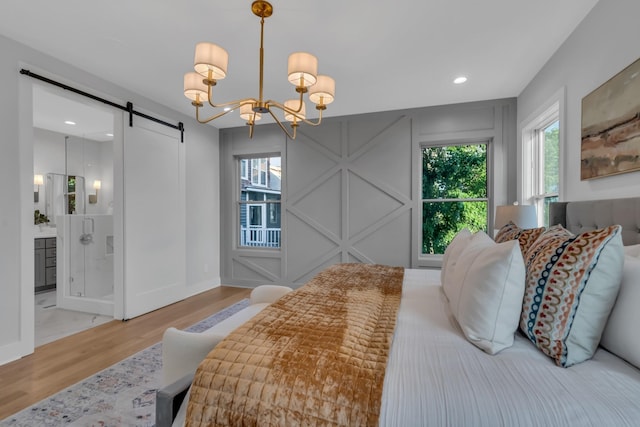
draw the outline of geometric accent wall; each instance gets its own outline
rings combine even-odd
[[[221,280],[223,284],[253,287],[265,283],[296,285],[303,284],[327,266],[342,262],[378,263],[406,267],[415,266],[414,233],[415,210],[419,208],[418,174],[415,159],[418,134],[425,133],[421,123],[429,123],[424,118],[444,114],[450,122],[458,113],[449,106],[449,110],[433,109],[435,115],[431,116],[428,108],[325,119],[319,127],[299,126],[296,140],[288,140],[276,125],[256,126],[253,139],[249,139],[246,127],[221,130]],[[235,156],[250,154],[280,153],[282,157],[282,246],[280,250],[238,249],[235,243]],[[483,117],[492,117],[495,109],[501,111],[504,100],[498,105],[478,103],[472,110],[471,116],[479,118],[482,137],[486,135],[487,124]],[[469,109],[461,107],[459,112],[465,120],[460,122],[465,134],[473,134],[473,129],[469,130]],[[513,110],[513,122],[509,127],[515,130],[515,114]]]
[[[319,127],[299,129],[299,136],[287,146],[287,229],[284,239],[287,245],[287,279],[294,283],[306,282],[315,273],[336,262],[360,262],[410,266],[411,169],[406,166],[411,164],[411,121],[405,116],[387,114],[383,121],[378,117],[364,118],[360,120],[332,122]],[[314,167],[309,169],[310,159]]]

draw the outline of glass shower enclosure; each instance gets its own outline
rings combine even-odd
[[[77,137],[65,137],[66,165],[65,174],[47,173],[46,190],[46,215],[54,221],[57,232],[57,306],[60,308],[109,316],[113,316],[114,270],[113,219],[110,202],[113,194],[108,192],[112,187],[113,178],[112,142],[98,142]]]

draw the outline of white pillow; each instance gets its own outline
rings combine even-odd
[[[445,295],[449,298],[448,294],[450,285],[446,280],[447,273],[455,268],[459,256],[472,237],[472,233],[466,228],[465,228],[456,234],[445,250],[443,257],[441,271],[441,282]]]
[[[612,310],[603,332],[600,344],[606,349],[639,368],[640,368],[640,334],[637,329],[640,324],[640,259],[627,255],[624,260],[623,272],[621,285],[616,302]]]
[[[513,344],[515,332],[519,322],[525,285],[525,267],[518,240],[496,243],[485,232],[478,232],[470,239],[457,260],[457,268],[447,273],[447,280],[451,283],[450,290],[449,304],[455,318],[469,341],[489,354],[495,354]]]
[[[636,244],[636,245],[623,246],[623,250],[624,254],[629,256],[636,257],[640,257],[640,244]]]

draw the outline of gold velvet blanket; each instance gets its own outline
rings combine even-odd
[[[303,287],[284,296],[232,333],[211,352],[198,368],[191,391],[187,415],[187,426],[310,426],[330,425],[353,426],[377,426],[385,371],[400,301],[404,268],[362,264],[337,264],[321,272]]]

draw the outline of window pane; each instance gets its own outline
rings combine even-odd
[[[280,248],[281,236],[281,208],[280,204],[281,194],[281,157],[260,157],[240,159],[240,193],[238,199],[239,246],[247,247]],[[248,175],[244,180],[243,176],[244,172]],[[242,168],[246,165],[246,169]]]
[[[247,205],[248,210],[249,214],[249,226],[252,227],[261,226],[263,222],[262,219],[262,211],[263,205]]]
[[[278,203],[268,203],[267,206],[268,211],[267,220],[267,228],[275,228],[280,229],[280,209],[281,205]]]
[[[474,201],[472,202],[423,202],[422,254],[443,254],[447,246],[451,241],[457,232],[467,227],[472,233],[481,230],[486,231],[487,223],[487,210],[488,202],[484,201]]]
[[[544,194],[557,194],[559,191],[559,121],[557,121],[543,129],[544,141]]]
[[[247,166],[247,161],[248,160],[244,159],[240,161],[241,165],[241,179],[248,179]]]
[[[468,145],[456,145],[432,147],[422,147],[423,170],[422,186],[423,190],[423,199],[454,198],[487,198],[487,144],[470,144]]]
[[[544,199],[543,210],[543,214],[544,226],[547,227],[549,226],[549,204],[553,202],[557,202],[559,197],[555,196],[550,196],[552,197],[545,197]]]
[[[257,185],[259,185],[259,163],[257,159],[252,159],[251,164],[252,164],[251,173],[251,178],[252,184]]]

